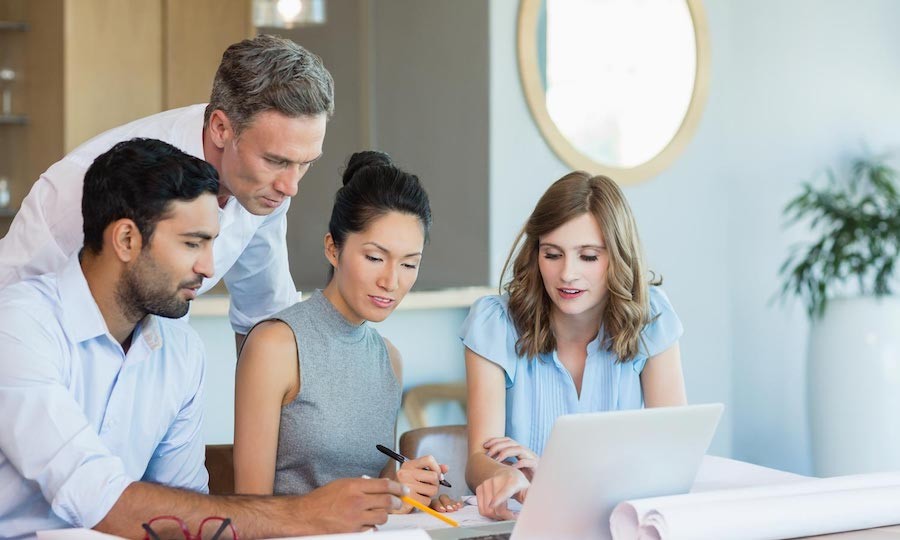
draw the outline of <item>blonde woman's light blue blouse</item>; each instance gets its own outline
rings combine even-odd
[[[572,376],[559,360],[555,350],[532,360],[518,355],[515,350],[518,334],[508,311],[508,295],[482,297],[474,303],[460,330],[460,337],[467,348],[501,367],[505,373],[506,389],[506,435],[527,446],[541,455],[552,426],[558,416],[566,414],[643,408],[643,399],[640,376],[648,358],[661,353],[676,343],[683,332],[682,324],[664,292],[658,287],[650,286],[651,322],[644,326],[639,354],[630,362],[618,363],[616,354],[601,347],[600,335],[588,345],[581,395],[577,393]]]

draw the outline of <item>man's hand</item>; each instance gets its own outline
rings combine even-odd
[[[297,518],[308,522],[311,529],[319,533],[359,532],[386,523],[389,512],[402,506],[399,498],[410,491],[406,487],[397,482],[383,478],[375,479],[340,479],[321,487],[298,499],[303,503],[301,508],[297,508]]]

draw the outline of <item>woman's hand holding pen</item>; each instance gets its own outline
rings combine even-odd
[[[529,482],[533,479],[534,474],[538,466],[539,460],[538,456],[529,448],[508,437],[496,437],[488,440],[483,445],[488,456],[497,461],[502,462],[514,457],[517,460],[513,463],[507,463],[512,467],[521,470]]]
[[[458,501],[453,501],[445,495],[435,499],[438,493],[441,475],[449,470],[446,465],[440,464],[431,455],[405,461],[400,467],[397,473],[398,481],[410,488],[410,497],[427,506],[429,505],[437,511],[455,511],[463,504]],[[401,512],[410,510],[405,504]]]

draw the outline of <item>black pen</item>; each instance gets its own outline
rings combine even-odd
[[[400,463],[401,464],[411,459],[382,445],[376,443],[376,448],[381,452]],[[444,486],[450,488],[452,487],[450,483],[444,479],[444,475],[438,470],[440,479],[439,483]]]

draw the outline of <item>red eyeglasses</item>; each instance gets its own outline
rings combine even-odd
[[[226,518],[213,516],[203,519],[200,524],[196,535],[192,535],[186,523],[181,519],[175,516],[158,516],[141,525],[146,532],[143,540],[170,540],[168,536],[164,537],[160,535],[160,530],[165,534],[172,534],[167,531],[173,525],[177,525],[186,540],[240,540],[230,518]],[[209,537],[204,531],[208,533],[215,527],[215,532]]]

